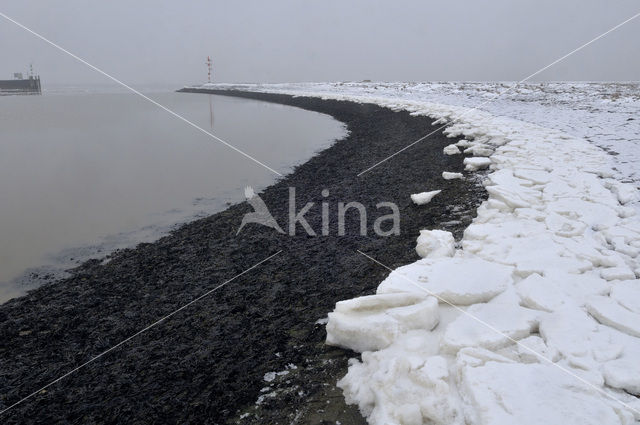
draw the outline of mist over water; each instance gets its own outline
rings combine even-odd
[[[55,94],[40,96],[0,96],[0,127],[2,131],[0,146],[0,283],[0,302],[19,294],[26,289],[12,281],[29,269],[47,264],[77,264],[78,246],[100,246],[84,252],[103,257],[109,250],[156,238],[172,224],[221,210],[229,203],[243,200],[243,188],[249,184],[258,190],[273,182],[275,174],[135,95],[120,93],[82,93],[61,90]],[[243,99],[164,91],[150,94],[152,98],[283,174],[344,134],[343,125],[327,116],[290,107]]]

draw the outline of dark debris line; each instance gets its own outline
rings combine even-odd
[[[346,409],[334,382],[346,371],[346,361],[353,353],[324,346],[324,326],[314,324],[340,300],[371,293],[388,273],[356,252],[358,248],[393,268],[417,260],[413,248],[420,228],[446,228],[459,238],[486,194],[474,180],[442,180],[441,171],[462,171],[462,156],[444,156],[441,149],[452,141],[438,133],[358,179],[355,174],[429,131],[432,120],[370,105],[273,94],[229,92],[223,93],[291,105],[331,115],[347,124],[351,134],[318,154],[260,194],[282,227],[286,223],[289,185],[296,187],[298,205],[311,201],[317,204],[305,217],[317,232],[321,227],[320,202],[330,202],[331,236],[308,237],[301,227],[293,238],[256,225],[248,225],[239,235],[235,234],[244,214],[252,209],[245,203],[185,225],[160,240],[119,252],[107,265],[91,260],[77,269],[70,278],[40,288],[0,306],[0,411],[51,381],[278,250],[284,252],[264,264],[22,404],[1,416],[2,423],[261,423],[289,423],[297,415],[299,423],[363,423],[353,408]],[[377,202],[395,201],[401,209],[401,235],[383,238],[372,234]],[[356,214],[347,220],[347,236],[337,237],[337,206],[337,202],[360,201],[369,211],[369,235],[360,237]],[[413,206],[408,194],[442,188],[443,192],[428,205]],[[285,370],[290,363],[298,368],[268,384],[263,379],[266,372]],[[277,394],[254,406],[268,385]],[[329,189],[330,197],[322,198],[321,189]]]

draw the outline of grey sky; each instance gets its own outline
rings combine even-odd
[[[594,1],[590,0],[406,1],[255,1],[63,0],[1,0],[0,10],[109,73],[130,84],[161,83],[178,85],[205,81],[206,75],[205,59],[208,54],[214,59],[214,80],[228,82],[243,81],[258,82],[371,80],[404,81],[462,80],[515,80],[520,79],[640,11],[638,0]],[[538,77],[543,80],[640,80],[640,22],[639,18]],[[110,84],[108,80],[0,17],[0,78],[9,78],[14,71],[25,71],[31,61],[45,84]]]

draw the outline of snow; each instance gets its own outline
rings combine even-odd
[[[266,372],[263,378],[265,382],[271,382],[280,374],[288,374],[288,371],[285,371],[281,372]]]
[[[266,382],[270,382],[274,381],[277,377],[288,375],[290,372],[290,370],[296,370],[297,366],[293,363],[289,363],[284,370],[276,372],[277,371],[268,372],[263,376],[263,380]],[[266,387],[261,390],[262,392],[267,391],[271,388],[270,387]]]
[[[411,197],[412,200],[415,204],[420,205],[428,204],[433,198],[435,196],[441,192],[441,190],[433,190],[435,191],[423,192],[416,194],[412,194]]]
[[[395,270],[380,284],[375,295],[339,302],[327,322],[327,342],[361,352],[361,360],[351,359],[347,375],[338,382],[348,403],[357,404],[370,424],[528,424],[551,423],[576,424],[628,424],[640,422],[640,391],[640,228],[638,191],[640,152],[640,86],[635,83],[568,83],[522,84],[506,96],[486,104],[509,85],[500,83],[302,83],[292,84],[227,86],[235,88],[371,103],[433,118],[452,141],[442,155],[463,154],[466,171],[487,170],[484,183],[489,197],[480,207],[458,246],[437,229],[421,231],[415,251],[424,258]]]

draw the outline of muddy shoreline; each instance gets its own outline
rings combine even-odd
[[[296,187],[297,210],[308,201],[316,204],[305,216],[316,233],[322,228],[320,202],[329,202],[330,235],[311,237],[299,226],[295,236],[282,235],[268,228],[250,224],[239,235],[235,235],[244,214],[253,210],[246,202],[206,218],[186,224],[160,240],[115,253],[106,265],[98,260],[86,262],[68,278],[44,286],[0,306],[0,410],[8,406],[202,294],[282,249],[279,255],[131,341],[2,415],[2,423],[230,423],[253,424],[325,423],[363,424],[354,407],[347,408],[334,384],[345,372],[347,359],[355,354],[324,345],[325,327],[316,323],[340,300],[371,293],[388,272],[355,252],[358,248],[393,268],[418,259],[413,249],[420,228],[441,228],[452,231],[459,239],[486,195],[476,179],[444,181],[442,171],[463,172],[462,155],[445,156],[441,149],[453,140],[437,134],[359,178],[356,174],[430,131],[432,120],[370,105],[264,93],[209,91],[213,94],[231,95],[284,104],[327,114],[346,124],[350,133],[259,194],[282,227],[287,224],[289,187]],[[395,202],[401,210],[400,236],[378,237],[372,232],[378,202]],[[360,236],[357,215],[346,217],[346,236],[337,236],[337,202],[360,201],[368,210],[367,236]],[[409,200],[409,194],[442,188],[442,193],[426,206],[415,206]],[[265,383],[265,373],[288,371]],[[329,189],[329,197],[321,196],[322,189]]]

